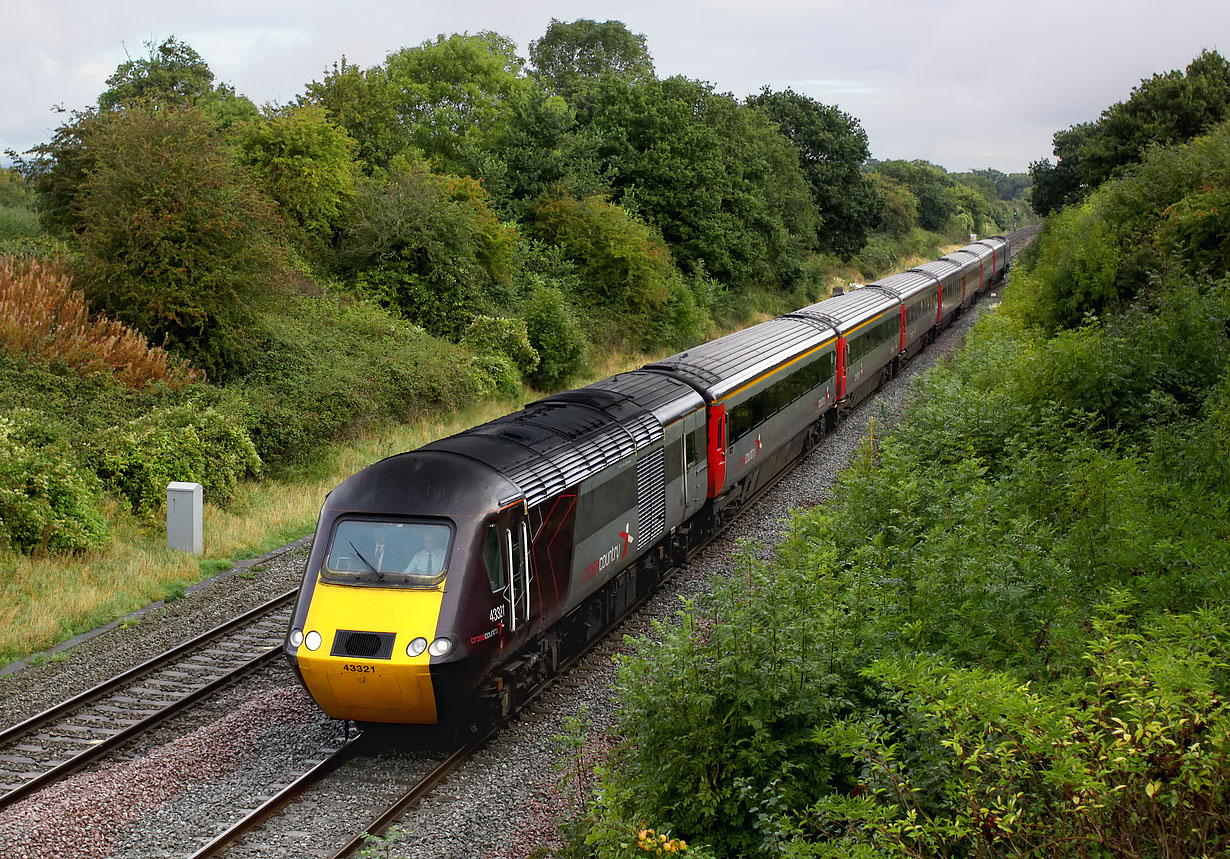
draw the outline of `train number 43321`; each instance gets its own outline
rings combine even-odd
[[[347,663],[342,665],[342,671],[361,673],[375,673],[375,667],[371,665],[355,664],[351,664]]]

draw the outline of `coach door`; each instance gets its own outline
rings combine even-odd
[[[708,463],[706,455],[706,435],[705,410],[699,409],[683,418],[684,446],[684,486],[686,515],[690,515],[702,506],[706,498]]]
[[[511,527],[505,530],[505,548],[510,576],[509,584],[505,592],[509,610],[509,627],[512,632],[517,632],[531,617],[530,595],[530,586],[532,579],[532,573],[530,559],[530,543],[527,523],[524,518],[513,523]]]

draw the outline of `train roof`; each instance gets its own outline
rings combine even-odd
[[[836,336],[836,331],[825,323],[788,317],[779,317],[700,345],[671,357],[646,365],[645,370],[687,382],[710,402],[716,401],[758,377],[820,345]]]
[[[910,271],[920,272],[932,275],[941,280],[949,279],[959,274],[963,267],[960,263],[947,257],[943,257],[914,267]]]
[[[418,450],[449,453],[485,464],[513,484],[519,490],[527,506],[532,506],[576,484],[599,471],[634,454],[639,449],[662,437],[662,424],[654,414],[628,397],[596,389],[583,389],[532,403],[521,411],[424,446]],[[504,504],[516,501],[517,497],[502,500]]]
[[[951,256],[964,253],[980,259],[984,259],[992,255],[992,248],[988,245],[980,243],[975,243],[966,246],[954,252]]]
[[[451,455],[447,452],[436,452],[420,449],[390,456],[351,475],[328,494],[322,515],[327,511],[334,516],[353,514],[388,516],[478,515],[517,498],[517,488],[506,478],[480,462]]]
[[[892,275],[868,285],[890,293],[904,301],[919,293],[935,287],[938,279],[928,272],[916,269]]]
[[[704,400],[691,385],[677,378],[660,373],[641,370],[636,370],[618,374],[580,389],[552,395],[538,402],[572,402],[591,403],[612,400],[626,400],[639,406],[652,413],[663,426],[668,425],[689,413],[704,406]]]
[[[869,285],[844,294],[839,295],[793,312],[782,318],[805,320],[830,326],[838,333],[845,334],[885,311],[899,305],[900,301],[896,294],[873,285]]]

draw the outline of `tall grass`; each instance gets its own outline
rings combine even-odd
[[[124,384],[133,388],[143,388],[155,382],[163,382],[175,389],[201,379],[201,374],[183,361],[148,343],[142,334],[117,321],[91,317],[83,293],[72,286],[71,279],[60,263],[0,256],[0,348],[14,355],[27,355],[49,362],[60,362],[82,376],[111,372]]]

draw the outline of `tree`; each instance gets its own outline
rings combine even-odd
[[[400,128],[394,98],[381,66],[365,70],[347,62],[344,56],[325,76],[322,81],[309,83],[299,104],[319,103],[326,111],[329,119],[356,141],[358,161],[367,174],[389,165],[393,157],[409,146],[408,135]]]
[[[820,250],[830,251],[848,260],[864,246],[868,232],[880,218],[884,204],[877,194],[874,182],[859,169],[869,156],[867,136],[857,119],[832,106],[825,105],[790,89],[775,93],[765,86],[760,94],[747,98],[748,104],[764,111],[778,126],[783,134],[797,149],[801,166],[820,217],[817,226],[817,243]]]
[[[553,17],[543,37],[530,43],[529,54],[537,78],[552,91],[568,98],[586,81],[606,75],[619,75],[646,81],[654,76],[654,67],[643,35],[631,33],[621,21],[609,20],[601,23],[588,19],[579,19],[566,24]]]
[[[175,108],[131,102],[123,111],[92,114],[87,137],[89,150],[98,156],[79,193],[79,232],[84,288],[93,307],[140,330],[154,343],[164,344],[216,378],[227,378],[242,369],[248,336],[256,318],[256,309],[281,279],[276,236],[278,222],[273,207],[233,162],[210,117],[199,108]]]
[[[514,100],[500,129],[489,137],[487,149],[468,164],[469,172],[482,180],[500,213],[510,219],[520,219],[543,197],[561,193],[581,198],[610,192],[610,186],[598,174],[598,139],[578,125],[575,112],[563,98],[535,87]]]
[[[1031,200],[1034,209],[1044,215],[1062,206],[1081,199],[1108,179],[1120,175],[1125,167],[1140,161],[1149,145],[1169,145],[1189,140],[1230,117],[1230,63],[1216,51],[1205,50],[1182,71],[1174,70],[1141,81],[1126,101],[1109,106],[1095,122],[1081,123],[1056,132],[1053,138],[1054,165],[1045,159],[1030,166],[1035,188]]]
[[[575,104],[580,132],[596,142],[595,161],[599,175],[611,185],[612,201],[658,228],[683,271],[702,270],[726,284],[777,286],[791,282],[807,249],[815,242],[815,212],[794,150],[762,113],[739,105],[729,94],[715,94],[709,85],[679,77],[663,80],[635,81],[625,77],[607,75],[577,94]]]
[[[286,221],[315,243],[326,242],[342,218],[344,208],[354,195],[357,168],[353,157],[356,144],[346,133],[329,122],[324,107],[308,103],[300,106],[269,110],[264,118],[241,125],[236,135],[240,161],[262,179],[265,189],[278,204]]]
[[[876,170],[904,185],[917,198],[919,225],[924,229],[937,232],[945,229],[951,216],[957,213],[958,206],[952,192],[955,183],[943,168],[922,160],[908,161],[895,160],[878,163]]]
[[[159,44],[145,43],[149,56],[123,62],[106,81],[108,88],[99,96],[98,105],[103,111],[116,109],[133,101],[156,102],[180,106],[196,104],[206,107],[222,127],[257,116],[258,111],[250,100],[236,94],[234,88],[226,84],[214,85],[214,74],[204,59],[190,46],[171,36]]]
[[[0,206],[27,206],[31,201],[33,196],[29,185],[19,170],[9,167],[0,167]]]
[[[533,212],[533,220],[529,227],[531,234],[563,249],[565,255],[576,264],[589,297],[612,309],[639,315],[651,315],[665,304],[669,280],[678,275],[666,247],[647,225],[604,198],[592,197],[582,200],[558,196],[542,200]]]
[[[98,154],[90,141],[92,130],[110,122],[110,115],[131,108],[144,112],[159,108],[198,108],[220,129],[259,117],[259,111],[246,97],[238,96],[230,85],[213,86],[214,74],[198,52],[172,36],[157,46],[147,42],[148,57],[123,62],[107,80],[108,89],[99,96],[98,106],[68,113],[68,119],[59,125],[48,142],[35,146],[16,163],[37,194],[41,221],[46,229],[60,235],[80,230],[80,190],[95,166]]]
[[[909,188],[899,181],[877,170],[868,175],[876,185],[876,189],[884,203],[879,222],[876,227],[894,236],[902,237],[908,234],[918,224],[918,199]]]
[[[523,63],[510,39],[488,30],[475,35],[440,36],[417,47],[400,50],[388,56],[383,77],[400,124],[410,142],[437,168],[450,173],[473,149],[484,149],[488,139],[500,132],[510,112],[510,105],[534,84],[524,76]]]
[[[396,162],[388,182],[369,180],[361,184],[352,221],[346,228],[341,251],[358,289],[436,335],[458,339],[488,300],[489,294],[508,285],[513,246],[511,236],[490,210],[485,193],[476,181],[430,173],[422,163]]]

